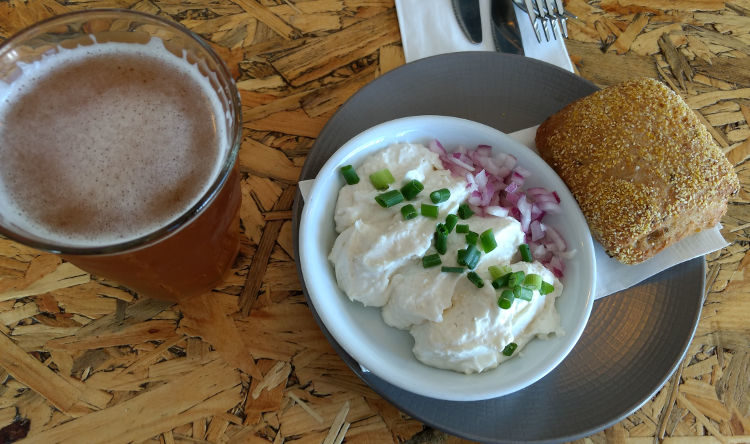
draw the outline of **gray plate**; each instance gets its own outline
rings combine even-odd
[[[702,305],[705,270],[705,259],[697,258],[669,269],[630,289],[595,302],[591,317],[582,337],[569,356],[551,373],[526,389],[508,396],[477,402],[442,401],[415,395],[395,387],[369,373],[363,373],[358,365],[330,336],[310,304],[313,315],[333,347],[354,372],[379,394],[403,411],[429,425],[464,438],[483,442],[554,441],[574,440],[610,426],[635,411],[661,388],[682,360],[696,328]],[[432,57],[404,65],[371,82],[346,102],[325,126],[308,156],[299,179],[312,179],[334,151],[350,138],[373,125],[399,117],[424,114],[457,116],[487,124],[507,133],[538,124],[565,105],[596,90],[594,84],[552,65],[515,55],[487,52],[463,52]],[[294,252],[299,253],[296,234],[303,203],[298,195],[293,209]],[[298,273],[306,293],[304,279],[298,266]]]

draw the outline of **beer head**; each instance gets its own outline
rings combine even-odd
[[[0,46],[0,73],[11,73],[0,80],[0,198],[0,231],[25,243],[54,252],[92,254],[117,252],[132,249],[172,234],[201,211],[218,191],[235,161],[240,138],[240,107],[232,80],[218,58],[200,40],[176,26],[153,17],[127,12],[98,11],[71,15],[41,25],[36,34],[25,31]],[[63,36],[41,38],[39,34],[60,29],[61,22],[68,28]],[[15,49],[17,54],[28,54],[27,60],[14,60],[8,54]]]

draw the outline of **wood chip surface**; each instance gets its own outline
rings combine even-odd
[[[99,279],[53,256],[0,237],[0,441],[95,443],[458,443],[469,442],[426,427],[381,398],[353,374],[328,344],[308,310],[294,266],[290,204],[304,160],[320,130],[338,107],[367,83],[404,62],[394,0],[12,0],[0,2],[0,40],[46,17],[99,6],[128,8],[172,18],[209,41],[234,74],[243,102],[244,130],[239,162],[243,176],[241,216],[244,238],[230,277],[209,295],[178,305],[143,299],[118,283]],[[743,279],[750,263],[750,18],[750,0],[566,0],[566,8],[578,18],[569,20],[568,50],[579,74],[602,87],[641,76],[660,78],[681,94],[706,124],[735,167],[743,186],[721,224],[730,246],[708,256],[706,302],[695,337],[678,372],[645,405],[616,425],[581,439],[579,443],[749,443],[750,437],[750,282]]]

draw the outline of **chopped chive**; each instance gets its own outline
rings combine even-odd
[[[492,279],[496,279],[502,276],[503,275],[502,271],[499,266],[492,265],[494,266],[488,266],[488,272],[489,272]]]
[[[393,190],[380,194],[375,197],[376,202],[382,207],[387,208],[391,207],[403,201],[403,196],[399,190]]]
[[[413,205],[409,204],[403,206],[400,210],[404,220],[409,220],[417,217],[417,213],[416,209]]]
[[[466,243],[472,245],[476,245],[476,243],[479,237],[479,234],[475,232],[471,231],[470,231],[465,235]]]
[[[352,165],[344,165],[340,170],[347,184],[351,185],[356,184],[360,181],[359,177],[354,169]]]
[[[421,214],[426,217],[435,218],[437,218],[438,214],[438,207],[434,205],[426,204],[422,203],[424,204],[421,204]]]
[[[481,244],[483,249],[485,253],[489,253],[497,247],[497,243],[492,229],[489,229],[481,233],[480,238]]]
[[[467,233],[470,231],[469,226],[470,225],[463,224],[460,224],[456,225],[456,233]]]
[[[524,278],[523,284],[524,286],[533,290],[540,290],[543,281],[541,276],[537,274],[531,273]]]
[[[493,280],[503,276],[510,274],[512,271],[511,267],[507,265],[501,266],[492,266],[488,267],[488,270]]]
[[[461,273],[462,273],[466,270],[465,269],[464,267],[449,267],[443,266],[441,269],[442,272]]]
[[[515,352],[518,347],[518,346],[515,342],[511,342],[505,346],[502,352],[502,354],[506,356],[510,356]]]
[[[481,255],[481,253],[478,248],[474,245],[468,245],[466,251],[465,264],[468,268],[473,270],[479,262]]]
[[[498,306],[503,309],[509,309],[512,305],[515,298],[511,290],[504,290],[501,295],[498,299]]]
[[[448,232],[444,224],[438,224],[434,235],[435,247],[439,254],[445,254],[447,250],[447,246]]]
[[[465,249],[459,249],[457,252],[457,263],[464,266],[467,265],[466,262],[466,258],[467,250]]]
[[[446,220],[445,225],[448,232],[448,233],[452,232],[452,231],[456,225],[458,220],[458,216],[454,214],[450,214],[446,216]]]
[[[457,212],[459,217],[464,220],[470,218],[474,213],[471,209],[468,204],[464,203],[460,204]]]
[[[521,255],[522,260],[525,262],[532,262],[532,256],[528,244],[521,244],[519,247],[519,251]]]
[[[541,295],[545,295],[553,292],[554,291],[554,287],[553,285],[543,281],[539,290]]]
[[[525,275],[523,271],[516,271],[518,272],[511,273],[508,279],[508,286],[512,288],[521,285],[525,277]]]
[[[443,188],[430,193],[430,199],[434,204],[438,204],[447,201],[450,197],[450,192],[447,188]]]
[[[442,263],[441,259],[439,254],[429,254],[431,255],[424,256],[422,259],[423,267],[426,268],[435,267],[433,266],[441,265]]]
[[[376,189],[381,190],[386,190],[392,182],[396,182],[392,175],[390,171],[386,168],[381,170],[374,173],[369,176],[371,182]]]
[[[483,288],[484,286],[484,282],[482,278],[475,272],[472,271],[467,274],[467,278],[478,288]]]
[[[531,301],[533,296],[533,291],[530,289],[520,285],[513,288],[513,293],[515,297],[515,298],[524,300],[529,301]]]
[[[401,187],[400,192],[404,195],[405,199],[410,200],[414,199],[424,188],[423,184],[417,180],[413,179],[405,184],[405,185]]]
[[[511,273],[507,273],[504,275],[500,276],[496,278],[492,281],[493,288],[498,289],[508,286],[508,282],[511,275]]]

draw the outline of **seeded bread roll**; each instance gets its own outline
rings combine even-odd
[[[731,165],[716,145],[705,127],[681,97],[659,81],[644,79],[624,83],[598,91],[569,105],[547,119],[539,128],[536,135],[536,145],[544,159],[555,169],[571,190],[585,215],[594,238],[600,242],[609,255],[626,264],[640,263],[672,244],[689,235],[716,225],[726,211],[728,197],[739,191],[739,181]]]

